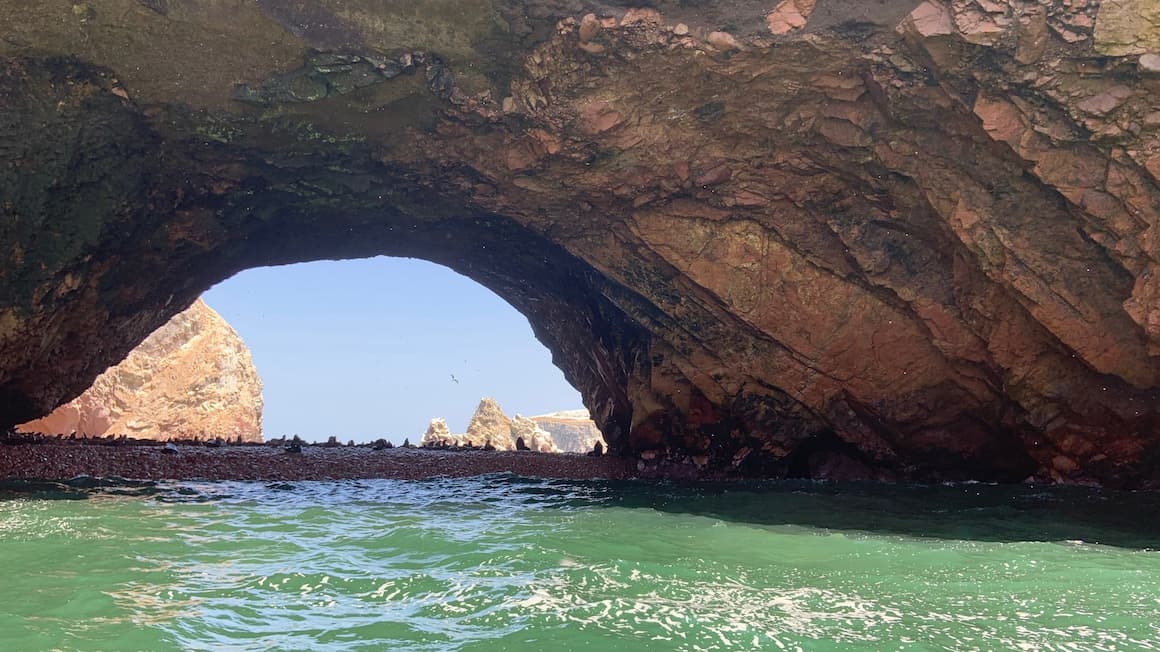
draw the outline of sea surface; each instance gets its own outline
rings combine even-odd
[[[488,476],[464,479],[265,483],[8,483],[0,486],[0,650],[592,650],[596,651],[689,650],[1160,650],[1160,495],[1067,488],[771,483],[737,485],[582,482]]]

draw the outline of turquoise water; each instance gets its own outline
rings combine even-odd
[[[975,485],[920,487],[794,483],[718,486],[554,481],[494,476],[455,480],[264,483],[72,484],[25,483],[0,486],[0,650],[1107,650],[1160,650],[1160,496],[1075,489],[1010,488]]]

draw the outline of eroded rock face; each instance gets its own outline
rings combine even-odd
[[[457,436],[451,434],[445,420],[441,418],[435,418],[430,421],[427,429],[420,440],[420,447],[441,447],[461,445]]]
[[[586,410],[572,410],[530,417],[533,422],[551,436],[553,442],[562,452],[585,453],[593,451],[596,444],[600,443],[603,449],[608,449],[602,435],[594,422],[589,416]]]
[[[1156,21],[1143,1],[903,0],[608,4],[499,0],[423,4],[407,11],[368,1],[134,3],[109,0],[31,7],[5,0],[0,48],[0,421],[11,424],[41,415],[69,398],[209,285],[245,267],[322,258],[407,254],[448,265],[490,287],[525,314],[601,427],[613,452],[697,460],[751,475],[841,475],[844,468],[876,478],[1093,481],[1128,486],[1160,485],[1160,119]]]
[[[1095,30],[1095,49],[1101,53],[1118,56],[1127,55],[1144,55],[1160,53],[1160,6],[1148,0],[1102,0],[1096,15]]]
[[[485,396],[480,402],[470,421],[466,432],[461,434],[451,434],[443,418],[433,419],[420,442],[420,446],[441,448],[450,447],[490,447],[496,450],[509,451],[520,449],[517,441],[522,440],[525,450],[550,453],[561,452],[548,432],[540,428],[536,422],[518,414],[513,418],[508,417],[494,399]]]
[[[17,426],[19,431],[47,434],[74,434],[81,436],[125,435],[142,439],[222,439],[261,442],[262,386],[248,350],[239,336],[219,315],[199,299],[191,307],[175,316],[136,347],[125,360],[102,373],[88,390],[43,418]]]
[[[512,420],[506,416],[496,401],[488,396],[481,400],[468,424],[465,435],[466,440],[470,441],[479,446],[489,445],[493,446],[498,450],[513,450],[515,447],[512,435]]]
[[[528,450],[547,453],[558,453],[563,451],[555,444],[552,435],[542,428],[532,419],[517,414],[512,421],[511,436],[517,443],[521,441]]]

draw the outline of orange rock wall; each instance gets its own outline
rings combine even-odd
[[[121,435],[144,439],[223,439],[261,442],[262,385],[244,342],[220,316],[199,299],[190,308],[174,317],[133,350],[125,360],[104,372],[83,394],[44,417],[18,426],[19,431],[48,434],[73,434],[90,437]]]

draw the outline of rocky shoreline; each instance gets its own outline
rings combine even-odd
[[[169,445],[159,442],[22,438],[0,444],[0,479],[64,480],[80,476],[150,480],[266,480],[419,479],[435,477],[463,477],[495,473],[566,479],[623,479],[636,476],[636,465],[631,461],[611,456],[592,457],[573,454],[551,454],[522,451],[446,450],[403,448],[377,449],[369,445],[357,446],[304,445],[299,453],[291,453],[280,447],[256,444],[208,446],[194,441]]]

